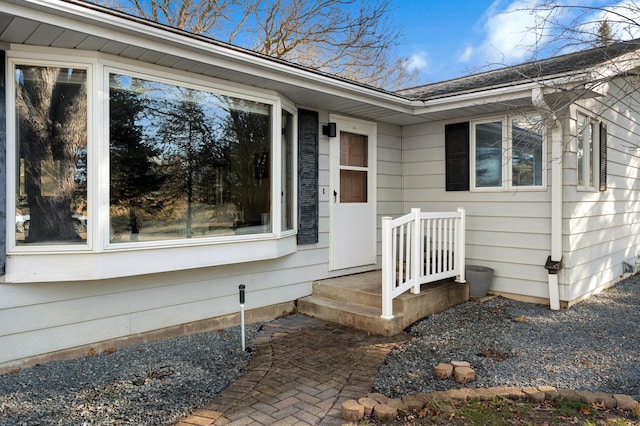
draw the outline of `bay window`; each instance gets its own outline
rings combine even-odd
[[[544,182],[544,143],[542,118],[538,116],[508,116],[500,119],[472,122],[470,130],[471,136],[471,189],[480,191],[525,189],[535,189],[543,188]]]
[[[76,259],[57,257],[57,261],[33,262],[34,272],[12,277],[16,280],[85,279],[100,278],[271,258],[291,253],[295,248],[296,196],[296,110],[272,92],[240,87],[231,90],[223,83],[178,80],[161,71],[126,70],[94,60],[72,64],[11,58],[8,112],[9,132],[8,163],[9,251],[9,255],[73,252]],[[147,248],[155,249],[154,253],[167,252],[166,261],[149,266]],[[109,266],[126,259],[127,266],[118,272]],[[63,271],[66,263],[77,265],[73,275]],[[172,251],[186,246],[192,247],[177,257]],[[95,257],[102,252],[113,252],[110,257]],[[80,260],[83,252],[90,256],[85,263]],[[138,261],[131,250],[140,250]],[[11,262],[25,264],[15,256]]]

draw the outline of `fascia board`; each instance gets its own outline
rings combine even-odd
[[[414,103],[414,112],[417,115],[439,112],[454,108],[462,108],[482,105],[504,103],[512,100],[525,99],[531,99],[531,91],[535,88],[543,87],[553,90],[569,90],[585,83],[586,73],[579,73],[579,74],[559,76],[538,81],[532,81],[522,84],[490,88],[479,91],[465,93],[423,101],[422,104]]]
[[[639,67],[640,67],[640,49],[632,51],[611,59],[599,65],[592,68],[591,73],[594,79],[609,79],[626,73]]]

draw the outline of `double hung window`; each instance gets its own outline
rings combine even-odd
[[[471,153],[470,157],[471,171],[471,189],[479,191],[512,190],[517,189],[539,189],[544,187],[544,170],[545,148],[542,118],[538,116],[510,116],[499,119],[475,122],[471,122]]]

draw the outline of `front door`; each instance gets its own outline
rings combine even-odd
[[[330,270],[336,270],[371,265],[376,263],[376,246],[375,242],[376,230],[375,190],[376,180],[376,124],[332,115],[329,120],[336,123],[336,137],[330,138],[330,169],[331,177],[330,200]]]

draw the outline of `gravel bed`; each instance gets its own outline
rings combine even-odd
[[[567,310],[551,311],[548,307],[496,298],[483,303],[468,302],[419,321],[408,330],[415,338],[393,350],[387,357],[374,381],[373,390],[393,397],[460,387],[454,380],[434,380],[433,367],[439,363],[460,360],[470,362],[476,374],[476,381],[466,385],[471,387],[548,385],[557,387],[628,394],[640,401],[640,276],[635,276]],[[0,376],[0,425],[170,425],[195,408],[205,405],[246,370],[251,353],[241,351],[240,327],[228,329],[114,349],[96,355],[65,361],[54,361]],[[251,338],[262,324],[247,325],[247,347],[251,347]]]
[[[392,397],[462,387],[453,380],[439,380],[434,378],[433,367],[439,363],[455,360],[468,361],[475,372],[476,380],[464,386],[473,387],[512,386],[522,387],[544,385],[565,388],[626,394],[640,401],[640,276],[632,276],[614,286],[566,310],[552,311],[547,306],[518,302],[498,297],[482,303],[471,301],[424,319],[411,326],[408,331],[416,336],[413,340],[393,350],[387,357],[374,382],[374,390]]]
[[[241,350],[241,332],[239,326],[228,329],[109,350],[102,353],[71,360],[54,361],[0,376],[0,425],[169,425],[194,409],[207,403],[246,370],[250,354]],[[250,347],[250,337],[259,329],[260,323],[246,326],[247,346]]]

